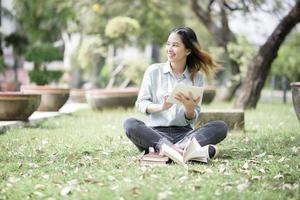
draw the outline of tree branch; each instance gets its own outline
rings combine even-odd
[[[225,6],[228,10],[232,11],[243,10],[243,8],[238,5],[237,4],[233,6],[228,4],[227,2],[224,2],[224,8]]]
[[[207,7],[208,12],[210,13],[212,4],[216,1],[214,0],[210,0],[210,1]]]

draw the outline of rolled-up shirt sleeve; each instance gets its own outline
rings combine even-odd
[[[144,74],[143,80],[140,88],[137,100],[135,104],[138,110],[143,113],[148,114],[146,111],[148,105],[152,104],[153,100],[152,101],[151,86],[151,75],[149,70],[146,70]]]

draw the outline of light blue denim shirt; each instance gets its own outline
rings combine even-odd
[[[190,74],[186,66],[185,70],[182,77],[178,80],[174,75],[169,62],[164,63],[160,63],[149,66],[145,72],[136,103],[136,107],[143,113],[148,114],[146,111],[147,106],[153,103],[156,104],[162,104],[164,96],[168,95],[172,90],[177,83],[181,83],[189,85],[202,86],[203,84],[203,77],[200,72],[195,76],[194,81],[194,85],[190,78]],[[146,124],[151,127],[164,126],[185,126],[193,123],[200,113],[200,106],[196,106],[195,110],[196,116],[194,119],[190,120],[186,119],[184,112],[185,110],[183,105],[172,104],[174,105],[171,108],[165,111],[158,112],[149,114],[150,116],[150,121]]]

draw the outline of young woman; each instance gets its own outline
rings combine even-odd
[[[173,104],[166,102],[167,95],[177,83],[180,83],[197,86],[203,86],[203,73],[207,76],[211,76],[218,66],[208,54],[202,50],[198,41],[196,35],[192,29],[187,27],[180,27],[172,30],[168,38],[166,49],[167,53],[168,61],[165,63],[154,64],[146,69],[142,83],[136,103],[137,108],[142,112],[150,116],[150,120],[147,125],[143,122],[134,118],[127,119],[124,123],[124,128],[127,136],[136,146],[141,151],[145,150],[147,152],[149,147],[153,147],[156,151],[160,151],[162,144],[166,144],[181,153],[188,140],[195,137],[199,144],[207,148],[207,154],[209,158],[213,158],[217,154],[216,144],[222,141],[227,136],[227,125],[222,121],[213,121],[209,122],[197,129],[193,129],[191,125],[196,120],[200,113],[199,98],[193,98],[191,94],[187,96],[181,93],[176,95],[176,99],[180,101],[182,105]]]

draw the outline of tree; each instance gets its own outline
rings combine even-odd
[[[233,96],[238,87],[241,85],[241,73],[240,67],[238,63],[235,59],[231,57],[228,51],[228,44],[237,42],[236,34],[232,32],[229,25],[230,17],[233,13],[237,11],[241,11],[245,16],[253,10],[259,9],[269,13],[276,13],[281,11],[285,6],[286,2],[280,0],[276,0],[271,2],[266,0],[256,0],[252,1],[238,0],[208,0],[204,1],[194,0],[189,0],[189,5],[191,9],[197,17],[205,26],[214,38],[217,45],[223,48],[224,52],[223,58],[225,67],[229,66],[231,75],[230,80],[230,87],[227,88],[226,96],[222,97],[223,100],[230,100]],[[262,8],[267,4],[269,8],[269,4],[273,5],[267,10]]]
[[[296,0],[295,5],[291,9],[289,13],[282,19],[273,32],[268,38],[266,42],[259,48],[258,52],[251,63],[248,68],[246,77],[242,85],[241,92],[238,97],[234,107],[239,108],[245,108],[243,109],[252,108],[256,108],[257,103],[259,99],[261,91],[264,85],[266,79],[271,67],[272,63],[277,56],[277,53],[281,45],[286,37],[290,32],[296,24],[300,22],[300,0]]]
[[[195,0],[189,0],[190,8],[213,36],[217,45],[223,48],[224,52],[224,59],[225,63],[224,64],[230,67],[231,76],[235,76],[241,73],[238,64],[234,59],[230,57],[228,50],[228,42],[234,42],[237,40],[235,34],[231,30],[229,26],[228,14],[228,10],[231,12],[239,8],[232,8],[228,2],[224,0],[217,1],[211,0],[205,5],[202,1],[200,6],[199,1]],[[227,89],[231,92],[226,92],[228,95],[223,100],[229,100],[233,95],[240,84],[240,80],[239,80],[233,84],[228,84],[231,86]],[[213,9],[213,6],[218,7],[217,11]],[[220,19],[221,23],[218,23]]]
[[[13,2],[16,22],[18,23],[20,29],[26,36],[31,44],[33,45],[37,43],[48,42],[54,42],[60,39],[61,35],[61,29],[65,26],[66,22],[66,16],[69,11],[64,9],[58,10],[56,7],[55,0],[42,1],[36,0],[14,0]]]

